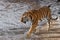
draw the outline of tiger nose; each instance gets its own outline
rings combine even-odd
[[[26,21],[22,22],[25,23],[26,23]]]

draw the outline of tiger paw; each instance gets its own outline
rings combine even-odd
[[[24,38],[28,38],[28,39],[32,36],[28,33],[24,33]]]

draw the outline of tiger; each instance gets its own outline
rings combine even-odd
[[[38,20],[43,20],[41,19],[46,18],[48,21],[49,26],[48,27],[48,31],[50,27],[50,23],[51,19],[54,20],[58,19],[57,18],[53,19],[51,15],[51,11],[50,6],[44,6],[36,10],[34,9],[27,11],[29,12],[24,12],[24,13],[21,18],[21,22],[25,23],[30,20],[32,23],[32,25],[27,33],[27,37],[30,37],[32,33],[36,28],[38,24]]]

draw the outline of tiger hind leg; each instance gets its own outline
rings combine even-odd
[[[50,19],[48,19],[48,25],[49,23],[48,30],[49,32],[50,28]]]

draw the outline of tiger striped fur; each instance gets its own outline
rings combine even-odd
[[[34,31],[38,24],[38,20],[40,20],[44,18],[47,18],[49,26],[48,31],[50,27],[50,20],[52,19],[51,15],[51,11],[49,7],[51,6],[43,6],[43,7],[36,10],[31,10],[27,12],[26,12],[22,15],[21,22],[26,23],[26,21],[31,20],[32,21],[32,25],[27,33],[27,37],[31,36],[31,33]],[[56,17],[56,19],[57,19],[57,18]]]

